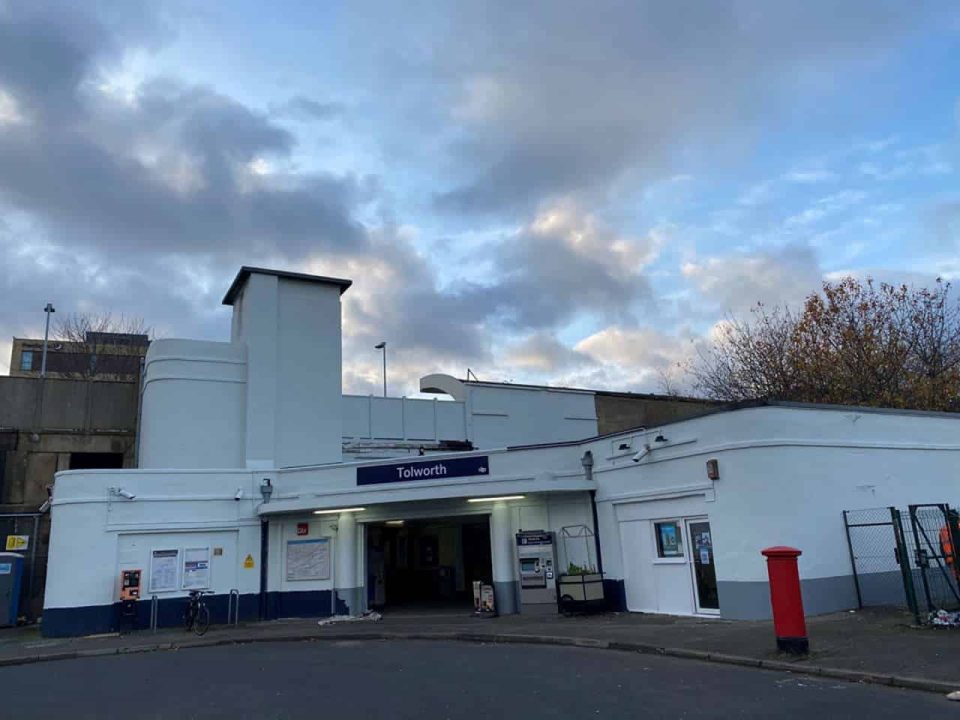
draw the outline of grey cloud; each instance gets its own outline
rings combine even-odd
[[[291,117],[298,120],[310,121],[327,120],[340,115],[344,112],[344,107],[341,103],[333,102],[323,102],[301,95],[296,95],[283,104],[274,106],[270,109],[274,114]]]
[[[810,247],[803,245],[790,245],[782,248],[706,259],[688,263],[683,266],[683,274],[697,289],[701,298],[722,312],[743,313],[760,302],[768,305],[794,304],[812,292],[819,290],[823,276],[816,253]]]
[[[555,373],[581,367],[591,362],[590,358],[564,344],[553,334],[546,332],[537,332],[526,337],[509,348],[505,354],[504,360],[510,365],[535,373]]]
[[[661,172],[686,145],[712,145],[716,157],[736,145],[758,120],[790,92],[811,92],[817,72],[828,67],[832,76],[894,48],[917,26],[957,16],[956,8],[944,2],[922,7],[859,0],[838,4],[831,2],[601,2],[586,4],[570,0],[517,4],[483,1],[421,6],[397,33],[411,42],[423,42],[416,27],[426,14],[443,16],[445,36],[428,56],[407,45],[405,57],[417,58],[407,64],[395,63],[384,71],[415,82],[436,82],[437,94],[452,103],[452,117],[458,124],[449,144],[454,166],[448,189],[435,194],[436,207],[458,213],[528,213],[544,199],[574,193],[597,199],[628,169],[646,178]]]
[[[153,254],[206,252],[224,250],[270,253],[295,258],[320,247],[332,252],[363,249],[366,232],[350,215],[363,194],[362,183],[353,178],[321,173],[291,175],[280,172],[258,175],[248,167],[255,159],[286,161],[295,145],[294,138],[269,118],[209,89],[167,80],[146,82],[130,102],[107,96],[94,87],[99,79],[94,41],[108,47],[116,41],[94,21],[72,16],[68,24],[56,13],[40,15],[33,11],[0,15],[0,85],[21,107],[26,122],[0,129],[0,205],[35,213],[52,233],[76,245],[127,250],[136,247]]]

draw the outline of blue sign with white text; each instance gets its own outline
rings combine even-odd
[[[432,480],[476,476],[484,476],[489,474],[488,456],[441,459],[390,465],[382,465],[357,468],[357,485],[365,485],[424,480]]]

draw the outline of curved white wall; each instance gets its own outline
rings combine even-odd
[[[155,340],[146,355],[140,434],[139,465],[143,468],[240,468],[245,466],[245,427],[246,363],[244,347],[238,344],[185,340]]]

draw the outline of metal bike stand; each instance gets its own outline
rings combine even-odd
[[[237,625],[239,622],[239,611],[240,595],[238,589],[231,589],[228,598],[228,613],[227,624]]]

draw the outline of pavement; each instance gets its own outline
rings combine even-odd
[[[663,657],[576,647],[442,641],[379,641],[354,639],[329,642],[273,642],[105,657],[0,668],[1,715],[22,720],[68,717],[74,719],[132,716],[160,720],[212,718],[388,718],[392,720],[504,718],[766,718],[857,717],[884,718],[937,717],[956,709],[941,696],[895,688]]]
[[[330,641],[392,639],[564,645],[652,654],[796,673],[944,693],[960,689],[960,665],[957,661],[958,630],[912,626],[910,615],[894,610],[872,609],[808,618],[811,653],[802,659],[776,653],[772,623],[625,613],[580,617],[549,615],[517,615],[486,619],[474,618],[469,611],[396,611],[385,614],[382,620],[319,624],[316,619],[294,619],[242,624],[236,626],[214,625],[203,638],[175,629],[61,639],[42,639],[37,625],[0,631],[0,666],[173,649],[248,643],[306,640]]]

